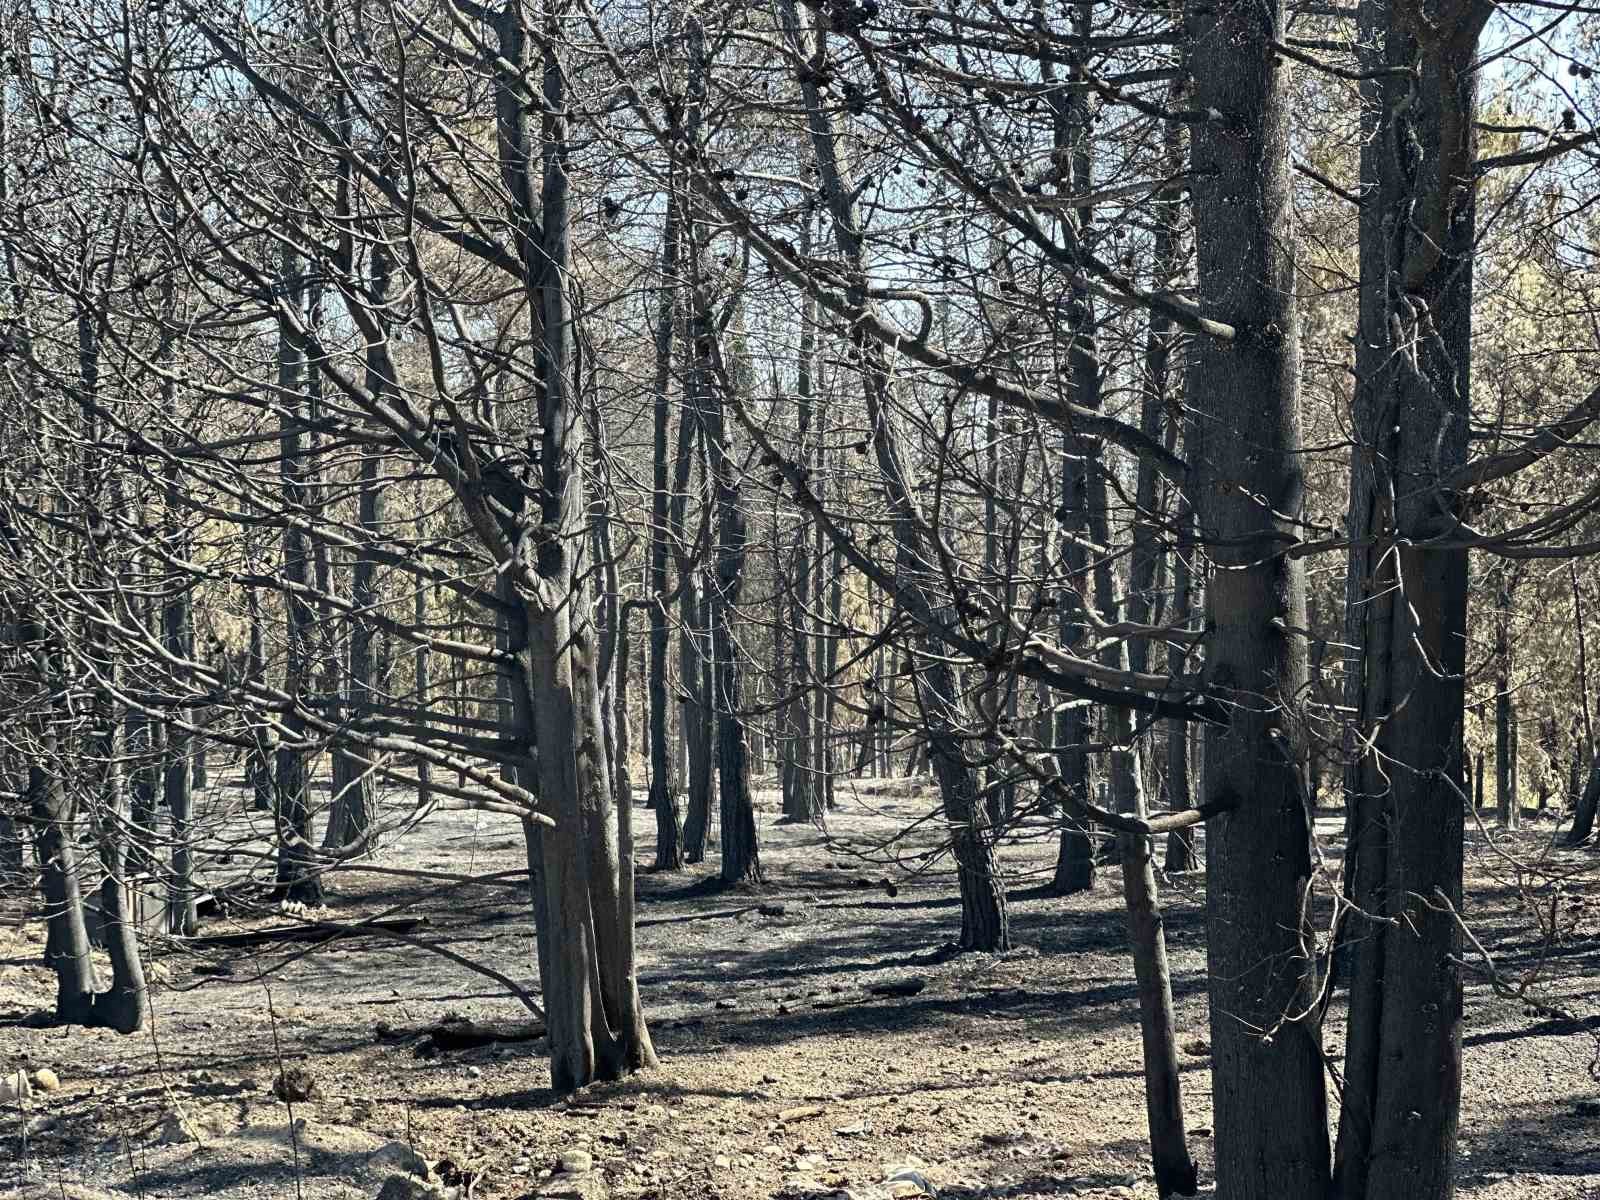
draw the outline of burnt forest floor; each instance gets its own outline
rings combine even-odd
[[[1094,892],[1061,900],[1046,894],[1055,848],[1048,828],[1004,848],[1015,951],[1001,955],[948,953],[960,923],[948,861],[917,856],[938,841],[933,821],[894,848],[914,871],[883,863],[881,848],[933,808],[932,794],[912,783],[847,786],[828,830],[775,824],[770,793],[761,795],[763,889],[722,892],[709,884],[716,860],[675,874],[652,874],[654,814],[637,811],[639,979],[662,1067],[564,1100],[551,1095],[540,1042],[421,1055],[421,1036],[378,1037],[380,1025],[403,1035],[455,1017],[513,1027],[529,1015],[500,985],[418,945],[373,937],[234,950],[194,950],[152,940],[154,1025],[136,1036],[34,1024],[54,997],[34,901],[20,896],[0,902],[0,1073],[50,1068],[62,1085],[0,1112],[0,1189],[54,1197],[372,1198],[384,1180],[369,1156],[390,1140],[409,1141],[449,1179],[460,1168],[483,1200],[554,1193],[720,1200],[914,1194],[923,1182],[946,1197],[1150,1197],[1135,996],[1115,867],[1104,866]],[[1532,821],[1518,834],[1472,830],[1466,916],[1507,978],[1542,963],[1534,1007],[1472,979],[1468,995],[1460,1192],[1477,1200],[1600,1197],[1600,1091],[1593,1072],[1600,1032],[1600,852],[1550,848],[1553,826]],[[465,885],[360,869],[332,879],[327,920],[406,914],[427,918],[410,936],[534,986],[530,915],[520,881]],[[1212,1195],[1202,876],[1162,881],[1183,1065],[1184,1106],[1205,1197]],[[370,865],[464,876],[516,871],[526,866],[519,825],[505,817],[446,812],[385,846]],[[1560,900],[1518,884],[1517,859],[1572,873]],[[315,1094],[290,1106],[272,1094],[280,1062],[309,1074]],[[560,1192],[575,1150],[589,1154],[588,1192]],[[283,923],[293,916],[211,919],[206,934]],[[1563,930],[1547,952],[1529,907]],[[1338,1004],[1328,1018],[1327,1045],[1337,1055],[1344,1033]]]

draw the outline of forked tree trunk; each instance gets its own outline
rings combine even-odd
[[[690,389],[711,471],[716,530],[713,585],[709,598],[721,831],[720,878],[724,884],[760,884],[763,880],[750,780],[748,736],[742,711],[743,672],[733,638],[733,620],[742,590],[747,552],[747,528],[742,506],[738,477],[725,420],[721,384],[712,378],[712,340],[719,335],[708,302],[696,297],[692,332],[693,368],[690,375]],[[698,289],[704,251],[691,224],[688,235]],[[690,18],[690,46],[698,46],[700,38],[698,19]],[[744,385],[737,371],[729,374],[732,387]]]
[[[91,957],[71,821],[71,805],[58,773],[55,732],[48,729],[39,734],[40,760],[29,767],[29,807],[34,829],[36,855],[41,867],[40,882],[45,908],[46,928],[45,965],[55,973],[57,984],[55,1018],[63,1023],[92,1024],[97,981]]]
[[[1307,810],[1297,712],[1307,670],[1305,579],[1302,565],[1283,551],[1299,535],[1303,490],[1287,94],[1289,67],[1273,50],[1285,35],[1281,0],[1226,0],[1186,10],[1187,65],[1195,110],[1221,114],[1190,129],[1199,300],[1205,315],[1233,327],[1229,342],[1201,335],[1190,365],[1198,435],[1188,454],[1200,541],[1215,567],[1207,590],[1205,664],[1230,721],[1205,729],[1205,806],[1225,810],[1207,822],[1207,935],[1216,1167],[1219,1191],[1231,1200],[1322,1196],[1329,1177],[1328,1129],[1314,949],[1305,902],[1312,875],[1311,816]]]
[[[1352,572],[1365,621],[1361,629],[1361,743],[1373,747],[1352,770],[1355,836],[1346,852],[1359,935],[1354,938],[1344,1085],[1332,1194],[1340,1200],[1446,1200],[1453,1195],[1461,1077],[1461,937],[1454,912],[1461,905],[1465,790],[1463,734],[1468,576],[1467,550],[1433,547],[1460,527],[1462,497],[1441,483],[1467,462],[1468,442],[1476,46],[1491,6],[1447,1],[1423,9],[1409,0],[1363,0],[1360,17],[1367,66],[1361,233],[1361,301],[1355,425],[1361,467],[1351,497]]]
[[[502,178],[508,190],[538,354],[537,395],[540,489],[535,493],[542,535],[504,581],[502,596],[510,601],[505,640],[517,662],[511,731],[523,744],[521,776],[537,785],[554,826],[525,822],[530,870],[540,897],[534,903],[553,1086],[564,1092],[656,1062],[640,1005],[634,964],[631,836],[627,804],[615,805],[601,709],[600,663],[581,562],[585,506],[582,410],[576,388],[569,238],[567,92],[560,23],[552,8],[538,12],[540,54],[536,60],[518,8],[496,15],[493,24],[504,72],[495,91]],[[521,81],[543,75],[542,127],[535,134]],[[543,164],[535,215],[534,163]]]

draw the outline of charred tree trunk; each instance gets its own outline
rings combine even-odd
[[[1567,838],[1568,845],[1581,845],[1588,841],[1593,832],[1597,810],[1600,806],[1600,754],[1596,754],[1589,767],[1586,782],[1575,804],[1573,824]]]
[[[1513,591],[1508,579],[1509,569],[1503,565],[1496,568],[1494,629],[1495,633],[1495,688],[1494,703],[1497,812],[1502,828],[1512,830],[1519,827],[1520,809],[1517,794],[1517,772],[1515,734],[1515,705],[1512,694],[1512,649],[1510,631]]]
[[[276,758],[275,737],[270,726],[246,705],[244,718],[252,741],[245,758],[245,781],[251,792],[253,808],[258,811],[273,811],[276,796],[275,765]],[[259,599],[255,587],[245,589],[248,620],[248,643],[245,673],[247,681],[260,681],[264,679],[266,668],[263,625]]]
[[[1080,816],[1090,798],[1090,710],[1084,702],[1071,701],[1057,708],[1054,734],[1058,767],[1065,796],[1063,824],[1052,886],[1054,894],[1062,896],[1093,889],[1095,878],[1094,830]],[[1082,613],[1091,586],[1087,543],[1089,531],[1089,459],[1093,449],[1069,429],[1063,432],[1060,504],[1056,513],[1060,526],[1066,585],[1057,601],[1061,648],[1075,654],[1084,652],[1087,626]],[[1054,150],[1069,166],[1063,191],[1067,194],[1084,194],[1091,171],[1088,92],[1062,89],[1050,95]],[[1102,382],[1093,346],[1093,317],[1086,288],[1075,282],[1067,315],[1070,338],[1067,367],[1074,402],[1098,407]],[[1045,82],[1055,82],[1058,73],[1053,58],[1039,60]],[[1075,57],[1069,72],[1074,83],[1083,75],[1081,62]],[[1074,236],[1064,214],[1058,225],[1064,237]],[[1078,23],[1085,19],[1080,7],[1074,10]],[[1093,220],[1090,209],[1077,218]]]
[[[791,761],[789,781],[784,791],[783,821],[825,826],[827,812],[821,747],[818,679],[812,642],[806,631],[813,599],[815,568],[814,537],[808,515],[802,512],[794,546],[788,589],[790,617],[788,627],[793,699],[788,708],[787,740]],[[801,306],[795,392],[798,460],[806,469],[813,469],[814,412],[815,302],[807,295]],[[800,242],[803,254],[811,252],[811,221],[803,223]]]
[[[1306,921],[1313,829],[1306,803],[1297,704],[1307,678],[1305,571],[1283,548],[1298,536],[1303,495],[1293,223],[1289,174],[1287,65],[1273,50],[1284,38],[1284,6],[1277,0],[1224,2],[1186,9],[1187,72],[1194,85],[1193,108],[1220,115],[1190,129],[1199,298],[1206,315],[1231,327],[1231,337],[1200,336],[1190,364],[1197,439],[1188,447],[1199,539],[1216,566],[1206,592],[1205,666],[1230,719],[1205,731],[1204,803],[1219,812],[1206,825],[1208,956],[1216,1167],[1219,1189],[1232,1200],[1322,1196],[1329,1178],[1329,1147],[1314,946]]]
[[[720,878],[724,884],[759,884],[763,881],[750,781],[748,736],[743,713],[743,672],[733,634],[733,620],[742,590],[747,552],[747,525],[725,417],[722,387],[743,385],[739,363],[719,381],[713,377],[712,358],[720,332],[708,298],[701,295],[704,247],[699,244],[697,231],[691,227],[688,239],[694,259],[696,290],[692,331],[690,389],[710,468],[716,535],[712,589],[709,598],[721,829]],[[690,45],[698,48],[701,36],[697,20],[690,20]],[[704,51],[694,47],[691,58]]]
[[[323,902],[312,837],[304,719],[292,709],[283,720],[286,736],[276,749],[274,767],[274,816],[277,850],[274,894],[280,899],[313,905]],[[278,335],[278,401],[283,407],[280,428],[281,473],[284,505],[291,512],[303,512],[310,499],[307,492],[308,473],[304,457],[304,427],[303,394],[306,363],[300,335],[289,320],[281,319]],[[304,698],[311,684],[313,611],[305,598],[312,553],[303,525],[288,521],[283,530],[281,569],[285,584],[285,694]],[[300,306],[304,290],[301,260],[292,250],[284,248],[279,279],[292,304]]]
[[[28,794],[46,918],[45,965],[54,971],[57,983],[55,1015],[60,1022],[87,1025],[94,1024],[94,1000],[98,985],[91,957],[72,828],[71,805],[56,762],[56,735],[48,729],[39,736],[39,761],[30,765]]]
[[[601,709],[600,662],[578,547],[584,542],[585,485],[582,408],[576,390],[576,317],[567,291],[571,285],[567,81],[559,19],[551,8],[538,12],[538,59],[519,10],[510,8],[492,20],[502,65],[495,96],[501,172],[509,197],[537,351],[538,486],[534,512],[514,515],[501,537],[514,546],[528,516],[541,532],[528,540],[507,580],[514,603],[506,616],[508,645],[517,658],[523,695],[515,698],[516,734],[530,742],[521,772],[531,777],[533,745],[538,747],[539,791],[555,824],[543,830],[527,821],[529,866],[542,896],[535,907],[553,1086],[564,1092],[656,1062],[639,999],[634,962],[631,835],[625,805],[615,805]],[[542,77],[542,124],[535,133],[522,81]]]
[[[1492,6],[1468,1],[1363,0],[1361,44],[1374,47],[1364,85],[1370,130],[1363,141],[1362,275],[1355,425],[1361,467],[1351,496],[1352,570],[1362,602],[1360,737],[1372,749],[1353,766],[1354,837],[1346,853],[1361,934],[1354,939],[1343,1096],[1333,1184],[1338,1200],[1448,1200],[1453,1194],[1461,1077],[1461,939],[1455,916],[1462,894],[1465,759],[1463,743],[1468,573],[1466,549],[1433,547],[1460,526],[1463,497],[1443,482],[1467,462],[1477,36]]]
[[[653,466],[652,517],[649,544],[649,662],[648,689],[650,785],[648,805],[655,815],[656,835],[655,871],[679,870],[684,864],[684,834],[677,790],[673,786],[668,729],[668,660],[669,654],[668,567],[671,542],[681,537],[680,491],[669,490],[670,393],[674,335],[679,319],[679,256],[678,199],[669,196],[661,255],[661,281],[655,338],[655,372],[653,402]],[[669,517],[680,523],[669,528]]]
[[[1168,807],[1175,810],[1193,807],[1194,786],[1191,777],[1191,747],[1189,722],[1174,719],[1167,722],[1166,782]],[[1172,554],[1173,605],[1172,620],[1186,628],[1190,625],[1189,615],[1193,606],[1193,589],[1191,562],[1187,548],[1180,545]],[[1193,828],[1171,831],[1167,836],[1165,868],[1168,873],[1193,871],[1198,867]],[[1186,538],[1193,530],[1192,511],[1186,498],[1179,501],[1176,523],[1180,540]],[[1168,671],[1175,675],[1187,668],[1187,656],[1184,648],[1174,645],[1169,647],[1167,659]]]
[[[945,648],[936,631],[955,618],[948,605],[939,602],[934,574],[937,559],[927,544],[926,522],[917,504],[917,487],[894,424],[892,381],[884,346],[856,325],[850,335],[860,367],[870,441],[891,514],[898,604],[921,631],[918,640],[923,662],[912,664],[913,687],[921,712],[957,867],[962,916],[961,947],[992,952],[1011,947],[1005,896],[975,772],[964,745],[969,724]],[[822,193],[830,213],[835,245],[850,273],[848,301],[863,312],[869,307],[869,269],[863,248],[856,187],[842,156],[833,116],[813,76],[801,82]],[[789,44],[805,59],[825,55],[826,30],[820,21],[810,31],[802,26],[796,0],[780,0],[780,15]]]

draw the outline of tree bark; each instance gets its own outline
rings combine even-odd
[[[277,844],[275,894],[280,899],[317,906],[323,899],[312,840],[306,754],[301,743],[305,733],[304,719],[293,708],[282,719],[287,736],[275,749],[273,810]],[[292,512],[303,511],[308,502],[304,441],[303,397],[305,358],[299,335],[288,320],[281,320],[278,335],[277,388],[283,415],[280,420],[281,473],[284,505]],[[285,614],[285,693],[302,697],[310,686],[313,613],[305,598],[311,551],[303,526],[289,521],[283,528],[281,570],[287,586],[283,594]],[[304,285],[301,258],[285,245],[281,256],[280,281],[293,304],[302,304]]]
[[[742,711],[743,673],[733,635],[733,620],[742,591],[747,550],[747,525],[724,412],[722,386],[743,387],[738,364],[719,382],[712,377],[713,342],[721,334],[708,297],[701,295],[704,253],[697,230],[691,225],[688,238],[697,286],[692,324],[690,388],[693,408],[707,454],[713,486],[716,539],[712,588],[709,596],[721,833],[720,878],[724,884],[759,884],[763,882],[750,781],[748,736]],[[688,21],[691,59],[703,53],[703,38],[697,17]]]
[[[57,982],[55,1018],[64,1023],[92,1025],[97,981],[91,957],[71,824],[70,802],[58,772],[55,731],[46,729],[39,736],[39,760],[29,766],[29,807],[35,833],[35,852],[41,867],[40,880],[46,915],[45,965],[54,971]]]
[[[1363,141],[1362,274],[1355,425],[1362,468],[1351,498],[1353,576],[1361,586],[1361,740],[1372,748],[1353,767],[1354,837],[1346,852],[1356,915],[1343,1099],[1332,1189],[1338,1200],[1447,1200],[1452,1194],[1461,1076],[1461,938],[1454,914],[1461,902],[1465,789],[1463,734],[1468,574],[1467,551],[1429,546],[1459,528],[1463,498],[1439,482],[1466,463],[1469,386],[1476,44],[1489,5],[1362,0],[1362,44],[1371,47],[1365,84],[1369,129]],[[1382,67],[1414,70],[1414,84]]]
[[[1511,686],[1512,650],[1510,631],[1513,588],[1509,577],[1510,569],[1504,563],[1494,569],[1495,692],[1494,703],[1497,812],[1502,829],[1516,829],[1519,824],[1520,811],[1516,794],[1517,777],[1514,735],[1515,709]]]
[[[539,12],[539,54],[536,60],[519,9],[498,13],[493,23],[502,65],[495,96],[501,172],[508,191],[538,355],[537,408],[539,479],[536,533],[522,539],[523,513],[508,517],[507,541],[518,546],[518,562],[505,590],[516,601],[507,617],[507,644],[517,659],[523,695],[514,697],[512,730],[528,744],[520,772],[529,779],[535,771],[555,825],[547,829],[525,822],[530,873],[542,895],[535,908],[553,1087],[564,1092],[656,1062],[639,1001],[633,950],[631,831],[626,804],[615,806],[601,707],[600,662],[577,548],[585,542],[585,482],[582,409],[576,391],[574,314],[567,290],[571,286],[567,87],[559,19],[551,7]],[[521,85],[542,73],[542,125],[535,136]],[[535,163],[542,169],[535,213]]]
[[[674,335],[679,319],[681,282],[678,278],[680,246],[679,199],[675,193],[668,197],[662,244],[655,345],[655,371],[653,401],[652,519],[648,550],[649,626],[648,702],[650,779],[648,805],[655,815],[656,833],[655,871],[679,870],[684,864],[682,816],[672,775],[668,729],[668,660],[669,656],[668,567],[672,540],[680,536],[680,529],[667,524],[675,514],[677,494],[669,488],[670,396]]]
[[[1094,831],[1078,815],[1090,798],[1090,766],[1086,748],[1090,739],[1089,707],[1071,700],[1057,710],[1054,735],[1059,771],[1067,800],[1052,887],[1056,896],[1091,890],[1095,882]],[[1074,654],[1083,652],[1087,626],[1082,615],[1091,581],[1086,543],[1089,530],[1089,460],[1093,449],[1071,429],[1063,431],[1061,493],[1057,517],[1060,524],[1066,583],[1057,601],[1061,648]],[[1067,160],[1066,194],[1086,194],[1091,173],[1089,110],[1086,90],[1057,91],[1050,98],[1055,154]],[[1086,288],[1075,281],[1067,314],[1070,340],[1067,367],[1074,403],[1097,406],[1100,402],[1101,376],[1093,344],[1093,316]],[[1043,78],[1050,83],[1058,77],[1053,59],[1044,56],[1039,62]],[[1073,83],[1083,76],[1082,61],[1075,56],[1069,69]],[[1080,3],[1073,11],[1080,26],[1091,16]],[[1058,225],[1064,238],[1075,236],[1064,214]],[[1093,214],[1087,210],[1077,215],[1080,225]]]
[[[1313,943],[1306,925],[1313,825],[1306,805],[1297,706],[1306,678],[1304,570],[1283,548],[1298,535],[1303,493],[1292,211],[1288,167],[1287,65],[1273,51],[1285,34],[1282,3],[1224,0],[1186,10],[1187,65],[1197,111],[1220,114],[1190,130],[1199,296],[1208,315],[1233,327],[1231,342],[1205,337],[1192,354],[1190,398],[1201,408],[1192,427],[1202,431],[1188,452],[1199,536],[1216,566],[1206,595],[1205,667],[1231,719],[1205,731],[1204,799],[1221,813],[1207,823],[1208,964],[1218,1189],[1232,1200],[1322,1196],[1329,1174],[1327,1119]]]
[[[937,558],[927,546],[926,523],[916,502],[917,488],[894,425],[892,383],[885,348],[857,325],[850,334],[862,371],[862,384],[871,445],[890,510],[894,541],[897,600],[920,631],[917,640],[924,659],[911,668],[957,868],[962,913],[961,948],[996,952],[1011,947],[1005,897],[980,797],[976,770],[967,757],[964,741],[968,723],[945,648],[936,631],[955,618],[948,604],[939,604],[932,574]],[[822,195],[830,212],[835,245],[850,273],[849,300],[862,311],[869,306],[868,267],[863,250],[857,188],[841,156],[833,117],[813,76],[801,81]],[[811,59],[813,37],[823,53],[827,34],[820,21],[810,32],[802,26],[796,0],[780,0],[780,15],[786,37],[802,58]]]

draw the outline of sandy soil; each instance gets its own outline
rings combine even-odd
[[[761,821],[768,887],[755,894],[709,889],[705,869],[639,879],[641,982],[663,1067],[564,1101],[551,1096],[538,1043],[419,1057],[412,1041],[379,1041],[377,1026],[422,1026],[449,1015],[513,1024],[528,1015],[499,985],[421,947],[372,938],[227,955],[152,947],[156,1021],[142,1035],[28,1026],[28,1014],[49,1005],[54,983],[38,964],[42,934],[21,898],[6,899],[0,936],[0,1072],[50,1067],[62,1085],[0,1115],[0,1187],[56,1197],[374,1197],[393,1163],[368,1157],[392,1139],[406,1140],[485,1200],[525,1196],[569,1182],[559,1159],[584,1150],[596,1167],[584,1186],[619,1197],[730,1200],[914,1194],[918,1177],[946,1197],[1149,1197],[1135,999],[1113,870],[1091,894],[1060,901],[1043,894],[1054,849],[1047,831],[1006,849],[1017,951],[1003,956],[944,954],[959,915],[942,861],[912,873],[876,862],[877,849],[932,804],[904,785],[873,796],[857,788],[831,822],[831,834]],[[1474,833],[1469,916],[1503,971],[1525,970],[1545,957],[1504,849],[1576,872],[1556,906],[1564,932],[1544,968],[1537,994],[1579,1020],[1562,1020],[1475,982],[1469,987],[1461,1193],[1477,1200],[1600,1198],[1600,1092],[1594,1072],[1600,1009],[1600,900],[1594,851],[1547,851],[1550,829],[1534,825],[1497,849]],[[418,937],[533,987],[530,914],[517,886],[461,886],[365,871],[336,879],[334,918],[407,911],[429,918]],[[1199,878],[1165,885],[1188,1125],[1209,1197],[1210,1107]],[[450,813],[383,849],[373,866],[459,873],[513,871],[523,865],[519,831],[506,819]],[[287,1105],[271,1091],[280,1060],[313,1076],[315,1096]],[[872,986],[915,979],[925,984],[914,996],[875,996]],[[651,861],[652,815],[638,813],[639,861]],[[927,827],[898,851],[914,864],[936,835]],[[207,931],[247,927],[237,918],[220,918]],[[1344,1033],[1335,1013],[1327,1038],[1336,1049]]]

